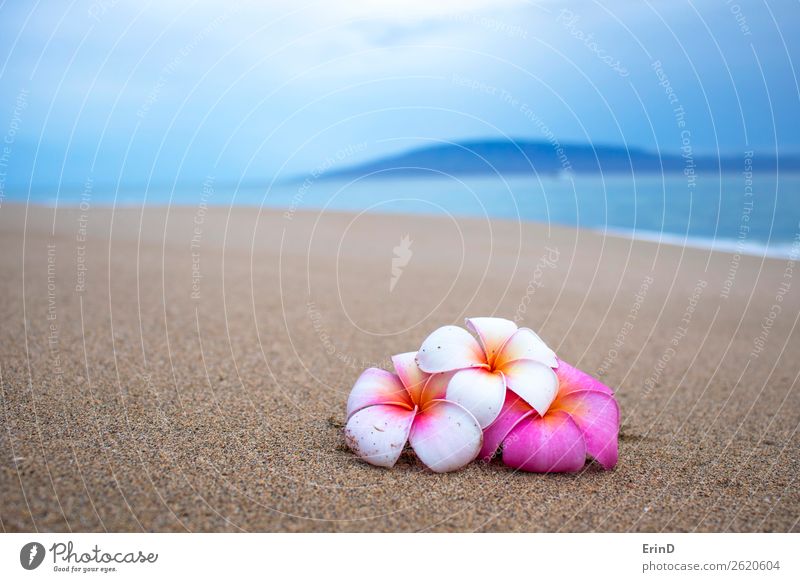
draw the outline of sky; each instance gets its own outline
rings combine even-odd
[[[318,173],[433,143],[504,137],[629,146],[676,153],[689,146],[694,153],[800,153],[800,91],[794,63],[800,63],[800,3],[793,1],[674,0],[658,1],[395,0],[171,2],[77,1],[4,2],[0,11],[0,183],[5,191],[81,187],[87,180],[124,189],[200,183],[209,177],[241,186]]]

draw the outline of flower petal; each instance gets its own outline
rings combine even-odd
[[[459,404],[468,410],[478,421],[482,428],[492,423],[501,411],[506,391],[505,380],[502,373],[495,373],[483,368],[470,368],[458,371],[454,374],[447,387],[446,399]]]
[[[448,372],[429,375],[421,396],[420,405],[421,406],[434,399],[445,399],[447,387],[454,374],[459,371]]]
[[[345,437],[347,444],[355,454],[370,464],[390,468],[394,465],[402,452],[416,415],[416,409],[410,410],[400,406],[379,404],[363,408],[351,416],[345,427]]]
[[[545,414],[558,393],[559,385],[558,377],[553,369],[546,365],[536,361],[523,359],[509,362],[504,365],[501,370],[505,374],[507,387],[521,397],[541,415]]]
[[[559,397],[563,396],[571,392],[582,390],[590,390],[605,393],[613,396],[613,390],[598,380],[582,371],[559,359],[558,362],[557,374],[559,381]]]
[[[423,411],[417,415],[410,432],[409,441],[420,460],[434,472],[444,472],[456,470],[471,462],[478,455],[482,442],[482,431],[476,419],[462,406],[446,400],[435,400]]]
[[[516,323],[507,319],[492,317],[479,317],[475,318],[466,318],[466,326],[473,331],[478,337],[485,354],[487,362],[491,367],[495,358],[505,343],[514,333],[517,329]]]
[[[584,390],[570,393],[564,397],[560,396],[551,409],[552,411],[559,410],[568,413],[581,431],[585,440],[587,453],[606,469],[611,469],[616,465],[618,458],[618,435],[620,423],[620,413],[618,405],[612,396],[598,391]]]
[[[528,417],[514,427],[503,442],[503,461],[509,466],[526,471],[535,472],[577,472],[583,467],[586,459],[586,447],[581,431],[569,415],[562,411],[554,411],[543,417],[533,415]]]
[[[413,403],[410,396],[397,375],[378,368],[369,368],[363,372],[356,381],[348,398],[347,407],[347,415],[348,419],[357,411],[371,405],[380,404],[396,404],[413,410]]]
[[[444,326],[436,330],[425,339],[417,354],[417,363],[422,370],[429,373],[436,373],[471,367],[487,367],[486,359],[483,350],[471,334],[462,328],[455,326]]]
[[[493,458],[503,440],[514,427],[519,422],[527,416],[536,414],[536,411],[518,396],[509,390],[506,390],[505,400],[500,413],[493,423],[484,430],[484,434],[483,445],[479,454],[480,458],[487,462]]]
[[[419,404],[421,394],[429,375],[419,369],[415,360],[416,356],[416,352],[409,352],[395,355],[391,358],[396,372],[405,388],[409,393],[414,403]]]
[[[509,339],[503,347],[497,357],[494,363],[495,368],[499,368],[512,361],[522,359],[532,360],[540,362],[553,368],[558,367],[558,361],[555,354],[537,334],[528,328],[519,328]]]

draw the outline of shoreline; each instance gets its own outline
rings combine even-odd
[[[570,224],[554,222],[549,223],[533,220],[516,220],[500,217],[489,217],[492,222],[506,222],[571,229],[632,241],[658,244],[672,247],[711,251],[716,254],[738,255],[761,258],[767,260],[797,260],[800,256],[800,230],[796,235],[794,240],[770,244],[744,239],[701,237],[681,234],[619,227],[580,227]],[[263,205],[237,204],[232,208],[255,209],[269,213],[286,211],[312,213],[322,212],[323,208],[313,207],[292,208],[281,205]],[[194,210],[202,206],[207,208],[226,209],[230,206],[206,200],[201,204],[194,205],[182,204],[146,204],[143,208],[162,209],[171,208],[177,210],[187,209]],[[397,212],[382,212],[364,211],[369,214],[388,217],[397,216],[409,219],[422,216],[436,218],[445,216],[440,214]],[[142,210],[142,204],[121,204],[114,205],[92,204],[91,208],[108,211],[113,210]],[[70,210],[74,211],[80,209],[80,203],[55,205],[38,203],[30,203],[31,208]],[[350,214],[354,211],[336,208],[323,210],[330,213]],[[4,205],[25,208],[25,204],[17,201],[6,202],[0,206],[0,213]],[[474,215],[456,215],[457,220],[482,220]]]

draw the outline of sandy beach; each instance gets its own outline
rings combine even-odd
[[[420,216],[191,207],[57,209],[4,204],[0,210],[0,424],[0,524],[8,531],[797,531],[799,516],[800,330],[800,272],[793,262],[639,242],[546,224]],[[407,451],[392,471],[361,463],[343,444],[344,405],[352,383],[367,365],[387,367],[390,354],[414,350],[435,327],[482,315],[501,315],[537,330],[561,357],[615,387],[622,411],[619,466],[609,473],[590,465],[578,475],[519,474],[498,463],[475,463],[453,474],[432,474]],[[393,250],[408,235],[410,256],[392,285]]]

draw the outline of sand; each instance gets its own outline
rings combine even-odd
[[[800,514],[798,435],[800,351],[800,271],[790,262],[639,242],[551,225],[488,220],[216,208],[48,209],[4,204],[0,210],[0,423],[0,522],[7,531],[796,531]],[[353,381],[368,364],[386,365],[390,354],[416,349],[430,330],[475,315],[503,315],[536,329],[563,358],[615,386],[623,414],[619,467],[606,473],[591,465],[576,475],[517,474],[500,463],[475,463],[453,474],[431,474],[407,451],[393,470],[377,469],[358,460],[343,445],[344,404]],[[407,234],[411,240],[410,257],[391,291],[393,250]]]

